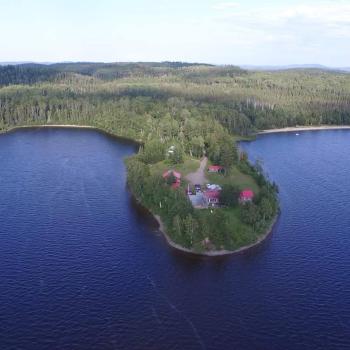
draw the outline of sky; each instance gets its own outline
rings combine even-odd
[[[350,0],[236,0],[230,1],[210,0],[12,0],[0,0],[0,62],[18,61],[54,62],[69,61],[121,62],[130,61],[174,61],[201,62],[219,64],[257,65],[321,64],[334,67],[350,67]]]

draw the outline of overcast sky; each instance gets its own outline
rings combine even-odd
[[[350,66],[350,0],[317,1],[313,0],[242,0],[232,1],[208,0],[9,0],[0,0],[0,61],[103,61],[107,62],[124,61],[183,61],[228,64],[277,65],[316,63],[332,66]]]

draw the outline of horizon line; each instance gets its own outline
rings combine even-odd
[[[48,61],[26,60],[21,61],[13,60],[3,60],[5,61],[0,61],[0,65],[10,65],[33,64],[51,65],[56,64],[69,64],[86,63],[95,64],[93,63],[102,64],[122,64],[131,63],[135,64],[140,63],[181,63],[197,65],[229,66],[233,66],[250,68],[272,68],[277,67],[281,68],[286,67],[326,68],[338,69],[345,68],[350,69],[350,63],[349,66],[341,66],[327,65],[319,63],[299,63],[277,64],[267,63],[269,64],[257,64],[243,63],[239,64],[235,63],[223,63],[201,62],[196,61],[176,60],[163,60],[155,61],[157,60],[145,61],[141,60],[121,61],[111,61],[89,60],[76,60],[68,61],[70,60],[56,61]]]

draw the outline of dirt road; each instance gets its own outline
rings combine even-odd
[[[196,172],[191,173],[186,176],[185,178],[193,185],[198,184],[203,185],[208,182],[208,181],[205,176],[205,170],[207,165],[207,161],[208,161],[207,157],[205,157],[201,160],[200,165]]]

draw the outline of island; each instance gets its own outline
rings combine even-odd
[[[262,241],[269,233],[279,211],[277,186],[264,174],[261,163],[250,163],[246,154],[237,148],[237,140],[255,135],[259,130],[273,129],[302,130],[298,125],[309,129],[350,124],[350,75],[343,72],[309,69],[263,72],[247,71],[238,67],[176,62],[156,63],[65,63],[48,65],[30,64],[0,67],[0,131],[5,132],[17,126],[86,126],[138,142],[139,152],[125,160],[128,186],[134,197],[156,217],[168,242],[178,249],[195,254],[218,255],[241,251]],[[321,105],[318,101],[327,101]]]
[[[252,165],[248,162],[247,155],[239,150],[223,128],[216,136],[211,146],[185,151],[180,144],[171,144],[156,140],[151,140],[142,146],[138,154],[127,159],[128,185],[137,200],[154,214],[158,221],[161,229],[170,245],[185,252],[211,256],[229,254],[247,249],[259,242],[270,233],[278,212],[277,186],[266,179],[259,163]]]

